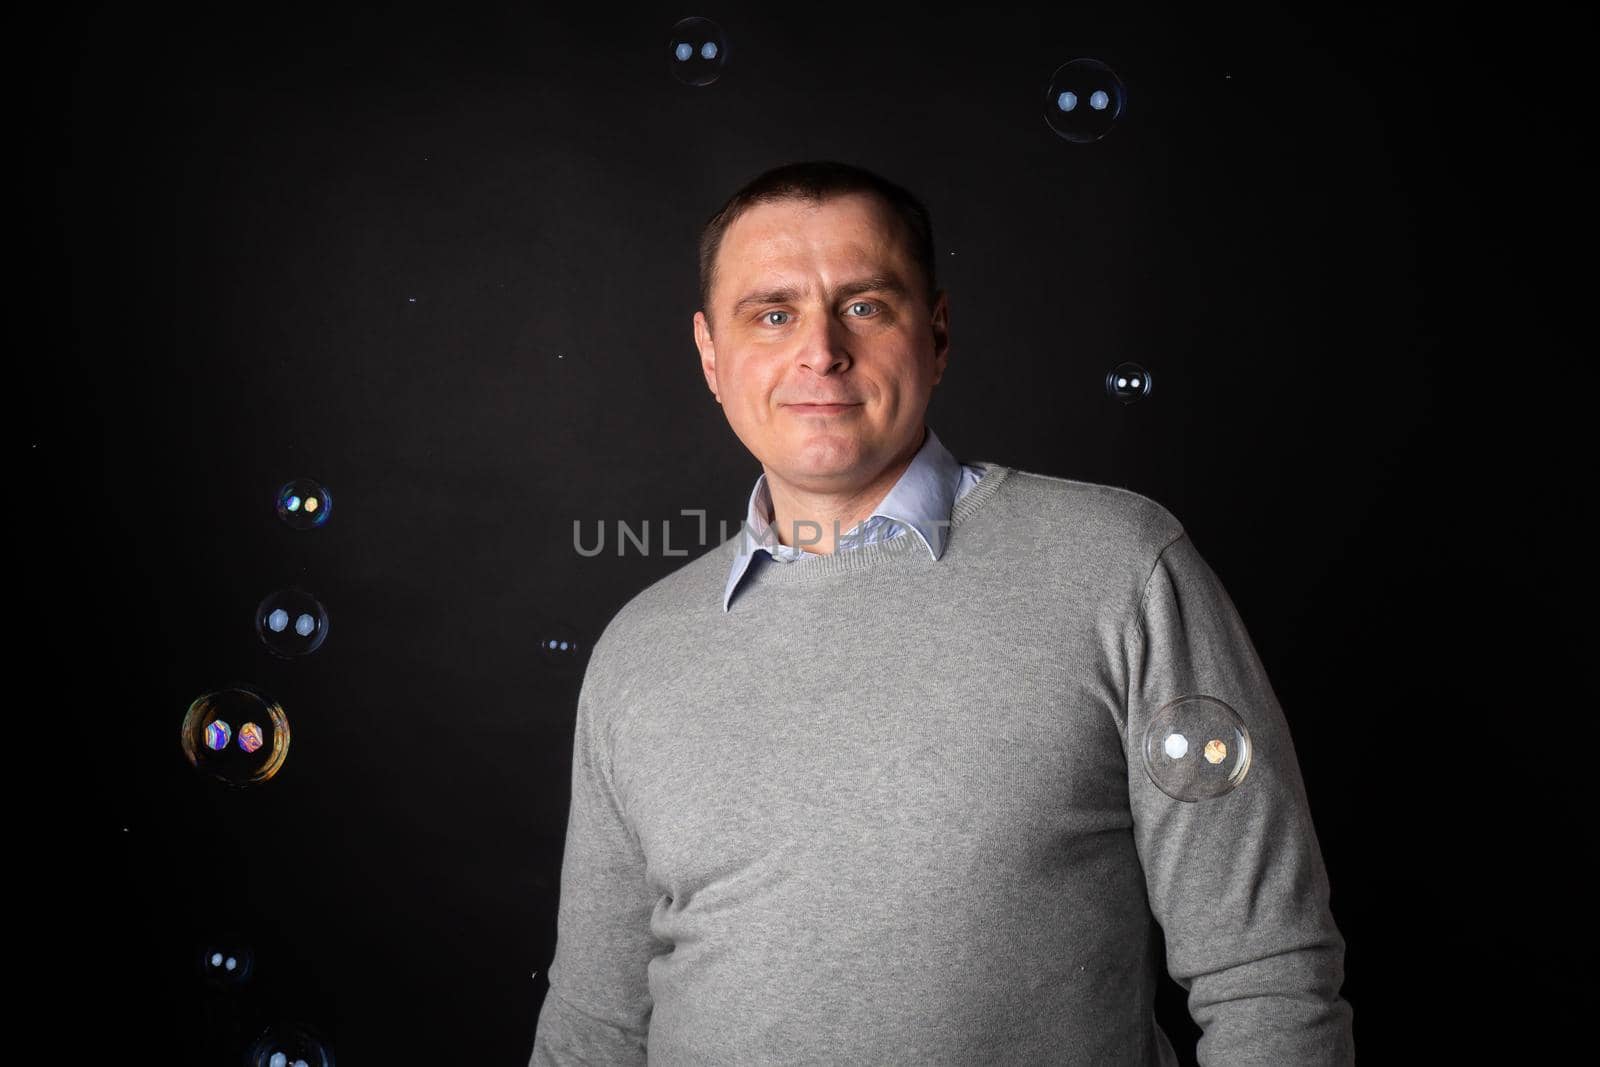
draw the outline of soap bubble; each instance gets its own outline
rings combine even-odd
[[[720,26],[712,20],[700,17],[688,17],[675,24],[669,37],[669,67],[675,79],[693,86],[704,86],[716,80],[726,63],[728,54],[727,39]]]
[[[235,787],[246,787],[269,781],[283,765],[291,736],[286,715],[276,702],[253,688],[243,685],[206,693],[195,700],[186,711],[179,738],[186,758],[200,772]],[[232,745],[223,740],[220,748],[216,746],[217,739],[231,735],[236,739]]]
[[[246,982],[254,971],[254,955],[252,949],[235,935],[230,933],[205,940],[200,945],[197,952],[197,969],[203,981],[214,988],[227,989],[234,988]]]
[[[1116,75],[1107,65],[1094,59],[1080,58],[1064,64],[1055,71],[1045,92],[1044,113],[1047,123],[1060,137],[1076,143],[1091,143],[1104,137],[1119,119],[1126,102],[1125,89]]]
[[[1218,797],[1236,788],[1246,777],[1252,758],[1252,741],[1241,717],[1226,703],[1210,696],[1192,695],[1170,701],[1153,716],[1144,734],[1144,764],[1151,781],[1174,800],[1193,802]]]
[[[542,659],[555,670],[564,672],[578,669],[587,657],[588,646],[574,626],[562,620],[546,620],[537,624],[535,635]]]
[[[260,1035],[247,1052],[245,1062],[250,1067],[333,1067],[335,1061],[331,1046],[315,1029],[300,1023],[285,1023],[269,1027]]]
[[[310,529],[319,527],[325,524],[331,512],[332,501],[330,492],[315,479],[299,478],[284,484],[278,491],[275,506],[278,515],[287,524],[296,529]]]
[[[1106,374],[1106,387],[1107,395],[1129,405],[1141,398],[1150,394],[1152,387],[1151,375],[1140,365],[1133,362],[1123,362]]]
[[[272,593],[262,600],[256,611],[255,623],[258,634],[269,649],[278,655],[287,658],[308,654],[317,650],[326,638],[330,622],[327,611],[315,597],[301,589],[291,588]]]

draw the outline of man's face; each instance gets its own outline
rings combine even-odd
[[[947,295],[941,292],[932,311],[927,305],[922,274],[904,246],[890,210],[874,196],[855,194],[826,200],[818,207],[800,199],[759,205],[746,212],[726,231],[718,255],[718,276],[710,299],[717,329],[714,342],[703,310],[694,316],[695,337],[708,387],[718,395],[734,432],[772,476],[811,492],[848,492],[866,485],[921,441],[927,405],[948,361]],[[806,403],[841,403],[834,409],[804,408]]]

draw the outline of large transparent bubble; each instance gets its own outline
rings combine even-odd
[[[1238,787],[1244,781],[1252,759],[1252,741],[1241,717],[1229,704],[1208,695],[1191,695],[1175,699],[1158,710],[1149,723],[1144,736],[1144,764],[1151,781],[1167,795],[1182,802],[1195,802],[1221,796]]]
[[[247,1051],[245,1062],[248,1067],[334,1067],[335,1060],[331,1045],[317,1030],[303,1023],[292,1022],[275,1025],[267,1028]]]
[[[1045,93],[1044,116],[1051,129],[1064,139],[1077,143],[1091,143],[1104,137],[1114,126],[1122,114],[1126,103],[1126,92],[1119,78],[1106,64],[1094,59],[1080,58],[1064,64],[1055,71]]]
[[[252,687],[240,685],[203,694],[188,706],[179,734],[184,755],[198,772],[240,789],[261,784],[271,779],[282,767],[289,746],[290,732],[286,715],[278,703]]]

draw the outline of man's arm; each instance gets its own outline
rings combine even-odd
[[[606,688],[595,684],[604,671],[603,640],[594,649],[578,701],[573,748],[570,807],[561,878],[556,949],[548,973],[549,988],[538,1019],[530,1067],[645,1064],[647,1036],[653,1003],[647,982],[647,962],[665,947],[650,931],[650,918],[656,899],[645,881],[645,859],[634,833],[626,824],[613,786],[606,718],[596,716],[595,693]]]
[[[1166,935],[1168,973],[1188,991],[1188,1010],[1204,1032],[1197,1047],[1199,1064],[1343,1065],[1353,1063],[1352,1008],[1342,997],[1345,943],[1331,915],[1329,883],[1286,719],[1242,621],[1218,578],[1183,532],[1160,553],[1128,633],[1129,685],[1126,735],[1129,799],[1152,912]],[[1177,697],[1196,694],[1219,698],[1241,715],[1253,743],[1253,758],[1244,781],[1223,796],[1191,803],[1174,800],[1151,783],[1142,758],[1145,729],[1159,708]]]

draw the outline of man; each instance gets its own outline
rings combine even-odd
[[[1171,512],[1132,491],[954,459],[922,420],[949,355],[948,295],[937,289],[928,213],[907,191],[863,170],[835,163],[801,163],[759,176],[708,222],[701,248],[702,311],[693,320],[704,376],[738,438],[762,464],[742,533],[656,582],[622,607],[596,643],[579,696],[556,946],[530,1063],[691,1065],[810,1064],[1176,1064],[1174,1050],[1152,1015],[1160,964],[1188,990],[1201,1063],[1341,1064],[1353,1062],[1352,1009],[1341,997],[1344,943],[1329,910],[1329,886],[1286,721],[1233,603]],[[1162,705],[1190,693],[1220,698],[1240,713],[1255,743],[1250,774],[1234,791],[1200,803],[1178,803],[1151,783],[1140,755],[1145,727]]]

